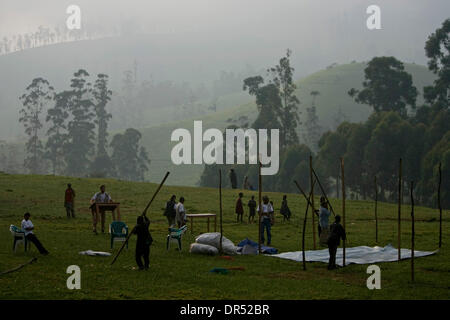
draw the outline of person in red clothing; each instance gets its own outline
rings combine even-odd
[[[239,197],[236,203],[236,206],[235,211],[237,215],[237,221],[238,223],[240,219],[241,224],[243,221],[243,215],[244,211],[242,202],[243,192],[239,193]]]
[[[66,208],[67,218],[71,218],[69,217],[75,218],[74,205],[75,192],[72,188],[70,183],[69,183],[65,192],[65,196],[64,207]]]

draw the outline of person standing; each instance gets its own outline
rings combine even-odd
[[[137,219],[137,224],[134,230],[134,232],[137,236],[136,248],[135,255],[135,259],[138,266],[140,270],[148,270],[149,266],[149,261],[150,245],[152,244],[153,240],[148,228],[150,223],[149,219],[145,216],[139,216]],[[144,260],[144,264],[142,263],[142,259]]]
[[[179,202],[176,206],[176,220],[178,228],[180,228],[185,225],[187,221],[186,217],[186,213],[184,205],[185,200],[184,197],[180,197]]]
[[[283,195],[283,198],[281,206],[280,212],[283,216],[283,221],[287,220],[290,221],[291,212],[288,206],[287,201],[287,196],[285,195]]]
[[[243,185],[242,189],[246,190],[250,190],[250,184],[248,180],[248,176],[245,176],[244,178]]]
[[[345,240],[346,240],[346,233],[344,229],[340,223],[341,218],[338,214],[337,216],[336,214],[335,221],[331,226],[330,228],[330,232],[327,243],[328,241],[329,255],[330,255],[329,259],[328,270],[336,269],[336,255],[337,249],[340,244],[340,239]]]
[[[235,213],[237,214],[237,221],[238,223],[240,219],[241,224],[243,221],[243,217],[244,211],[242,201],[243,194],[241,191],[239,194],[238,200],[237,198],[235,209]]]
[[[40,253],[44,255],[48,255],[49,253],[43,246],[36,236],[33,234],[34,226],[30,219],[30,215],[31,216],[29,212],[24,213],[24,218],[21,223],[21,227],[25,234],[26,240],[32,242],[37,248]]]
[[[273,207],[271,203],[269,203],[269,199],[267,196],[263,196],[263,201],[261,213],[261,231],[260,238],[262,243],[264,243],[265,239],[264,238],[264,230],[266,230],[267,234],[267,245],[271,245],[271,232],[272,218],[271,218],[274,212],[274,211]],[[260,211],[259,206],[258,205],[257,211],[259,212]]]
[[[67,188],[65,192],[65,197],[64,206],[66,209],[67,218],[71,218],[69,217],[75,218],[74,205],[75,192],[73,188],[72,190],[71,183],[67,184]]]
[[[235,172],[234,169],[230,169],[229,176],[232,188],[232,189],[236,189],[237,187],[237,177]]]
[[[254,196],[252,196],[248,203],[249,211],[248,223],[254,222],[254,218],[256,213],[256,207],[257,205],[255,199],[254,201]]]
[[[109,194],[105,192],[106,188],[105,185],[101,185],[100,188],[100,192],[95,193],[93,197],[91,199],[91,204],[90,208],[92,213],[93,221],[93,231],[96,235],[97,233],[96,228],[99,216],[100,214],[101,216],[101,230],[103,234],[104,232],[105,218],[105,210],[100,208],[99,211],[101,212],[97,212],[95,204],[98,203],[109,203],[113,202],[112,199]]]
[[[168,202],[166,203],[166,207],[164,213],[164,214],[167,218],[169,226],[170,227],[174,226],[175,225],[176,211],[176,197],[177,196],[173,195],[172,196]]]
[[[329,210],[328,209],[328,204],[324,196],[323,195],[320,199],[320,203],[319,218],[319,223],[318,227],[320,242],[322,245],[326,245],[329,234],[329,218],[331,214]]]

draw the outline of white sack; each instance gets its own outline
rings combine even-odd
[[[218,249],[219,249],[220,239],[220,233],[216,232],[212,233],[206,233],[202,234],[196,238],[196,242],[202,244],[213,246]],[[222,239],[222,248],[224,253],[232,255],[237,254],[237,248],[233,243],[232,241],[223,236]]]
[[[190,251],[191,253],[195,253],[211,255],[217,255],[218,253],[218,249],[213,246],[208,245],[204,244],[196,243],[192,243],[190,246]]]

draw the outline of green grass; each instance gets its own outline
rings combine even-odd
[[[378,264],[381,269],[381,290],[369,290],[366,286],[366,265],[350,265],[336,271],[327,271],[325,263],[307,263],[307,271],[302,271],[302,263],[265,256],[234,256],[233,262],[215,257],[189,254],[188,247],[200,232],[206,232],[206,223],[197,221],[194,235],[188,232],[183,240],[183,249],[180,253],[173,248],[165,250],[166,221],[162,213],[165,201],[173,194],[186,197],[186,209],[191,213],[209,212],[218,213],[218,193],[217,189],[164,186],[147,214],[152,221],[150,229],[154,239],[150,257],[151,266],[149,271],[136,271],[134,257],[135,237],[131,238],[129,251],[125,249],[114,265],[110,267],[111,257],[92,257],[79,255],[78,251],[89,250],[109,251],[109,234],[92,235],[91,218],[88,208],[88,200],[102,182],[115,200],[121,202],[122,220],[132,227],[156,188],[156,184],[127,182],[112,180],[0,174],[0,271],[10,270],[36,256],[38,261],[15,272],[0,276],[0,299],[448,299],[450,283],[450,258],[448,226],[448,212],[444,212],[443,247],[436,255],[416,259],[416,283],[410,283],[410,260]],[[273,246],[282,252],[299,250],[305,202],[300,196],[293,194],[287,195],[293,215],[291,223],[282,223],[279,213],[282,193],[267,193],[275,204],[277,222],[273,227]],[[369,201],[346,201],[348,242],[346,246],[375,245],[373,213],[373,203]],[[31,212],[37,236],[51,253],[48,257],[39,255],[35,247],[25,254],[21,245],[15,255],[12,251],[12,238],[8,230],[10,224],[19,225],[25,211]],[[438,215],[435,209],[416,207],[416,250],[436,250],[438,242]],[[223,190],[224,235],[235,243],[247,237],[257,241],[257,225],[235,223],[234,206],[237,190]],[[396,221],[397,207],[392,204],[379,203],[379,245],[397,244]],[[66,219],[63,204],[64,187],[70,181],[77,193],[76,204],[77,219],[73,220]],[[66,268],[73,263],[81,268],[81,290],[68,290]],[[402,234],[402,248],[410,248],[410,207],[405,205],[403,209]],[[246,271],[232,271],[227,275],[208,273],[213,267],[244,266]],[[311,224],[308,220],[306,249],[312,249]],[[339,200],[331,199],[334,208],[338,211],[342,204]],[[254,192],[244,191],[246,201]],[[115,254],[121,244],[116,244],[111,253]],[[111,222],[111,216],[107,214],[107,223]]]

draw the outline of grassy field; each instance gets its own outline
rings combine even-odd
[[[92,257],[79,255],[78,251],[91,250],[110,251],[108,234],[94,235],[91,230],[91,218],[88,208],[88,200],[103,182],[114,200],[121,202],[122,220],[132,227],[157,186],[153,184],[100,179],[84,179],[46,176],[12,175],[0,174],[0,272],[16,267],[36,256],[38,261],[18,271],[0,276],[0,299],[448,299],[450,286],[449,211],[444,212],[443,231],[443,247],[436,255],[416,259],[416,283],[410,283],[410,260],[381,264],[381,290],[368,290],[366,286],[366,265],[352,265],[333,271],[327,271],[325,263],[307,263],[307,271],[303,271],[301,263],[265,256],[234,256],[233,262],[215,257],[190,254],[188,248],[200,232],[206,232],[206,223],[198,221],[194,235],[188,232],[183,241],[183,249],[180,253],[172,247],[168,252],[165,248],[167,226],[162,211],[166,200],[173,194],[186,197],[186,210],[191,213],[209,212],[218,213],[218,193],[216,189],[167,186],[162,189],[148,213],[152,223],[150,229],[154,239],[150,257],[150,271],[137,271],[134,259],[135,237],[131,238],[129,251],[125,249],[114,265],[110,267],[111,257]],[[293,215],[292,222],[282,223],[279,212],[282,193],[267,193],[274,202],[277,214],[273,232],[272,245],[282,252],[299,250],[305,201],[295,194],[287,195]],[[348,247],[363,245],[375,246],[373,203],[369,201],[346,201],[347,217]],[[15,255],[12,251],[12,238],[8,230],[10,224],[20,225],[24,211],[30,211],[36,234],[51,254],[41,257],[34,246],[25,254],[21,245]],[[247,237],[257,241],[257,224],[236,223],[233,209],[238,190],[223,190],[224,235],[235,243]],[[438,243],[438,210],[416,207],[416,250],[436,250]],[[379,203],[379,245],[397,244],[396,221],[397,207],[391,204]],[[77,192],[75,220],[67,220],[63,205],[64,189],[69,181]],[[74,264],[81,268],[81,290],[68,290],[66,268]],[[410,207],[405,205],[403,209],[402,234],[402,248],[410,248]],[[213,267],[243,266],[246,271],[232,271],[226,275],[209,273]],[[307,249],[312,249],[311,224],[309,219],[307,227]],[[334,208],[338,211],[342,204],[339,200],[331,199]],[[244,200],[248,200],[253,192],[245,192]],[[116,253],[120,245],[116,243],[112,253]],[[111,222],[111,216],[107,214],[107,223]]]

